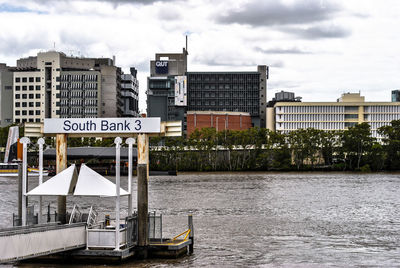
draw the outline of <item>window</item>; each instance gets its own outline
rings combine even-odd
[[[35,113],[36,115],[40,115],[40,110],[36,110]]]
[[[32,110],[30,110],[29,113],[29,115],[34,115],[34,111]]]
[[[16,112],[15,110],[15,115],[19,116],[20,115],[20,111],[18,109]]]
[[[33,99],[34,98],[34,94],[29,94],[29,99]]]
[[[23,110],[22,113],[22,115],[27,115],[27,111],[25,110]]]
[[[22,82],[27,82],[27,78],[25,77],[23,77],[22,80]]]
[[[27,86],[22,86],[22,90],[26,90],[25,91],[27,90]]]
[[[40,90],[40,85],[36,85],[36,90]]]
[[[16,102],[15,105],[16,107],[20,107],[20,102]]]
[[[56,107],[60,107],[60,102],[56,102]]]
[[[40,82],[41,80],[41,78],[40,77],[36,77],[35,81],[36,79],[36,82]]]
[[[15,97],[16,99],[20,99],[20,94],[16,94]]]
[[[29,107],[34,107],[34,102],[29,102]]]
[[[40,107],[40,102],[36,102],[36,107]]]
[[[34,86],[32,85],[30,85],[29,88],[29,90],[34,90]]]
[[[15,82],[20,82],[21,81],[20,77],[16,77],[15,80]]]
[[[36,121],[34,122],[40,122],[40,119],[38,118],[34,120]]]
[[[27,103],[26,102],[22,102],[22,107],[27,107]]]
[[[56,110],[56,115],[60,115],[60,110]]]
[[[27,99],[27,94],[22,94],[22,99]]]
[[[15,87],[16,91],[20,91],[20,86],[17,86]]]
[[[52,63],[50,62],[45,62],[45,65],[52,65]]]
[[[60,93],[56,93],[56,98],[60,98]]]
[[[33,77],[29,77],[29,82],[34,82],[34,78]]]
[[[61,81],[60,80],[60,76],[57,76],[56,79],[57,82]]]
[[[16,123],[20,123],[20,119],[16,119],[15,121]]]
[[[37,99],[40,99],[40,94],[37,94],[35,95]]]

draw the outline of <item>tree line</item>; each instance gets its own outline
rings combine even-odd
[[[200,130],[196,129],[189,137],[151,137],[150,142],[150,169],[156,170],[203,171],[252,171],[263,170],[267,171],[312,170],[367,171],[400,170],[400,120],[394,120],[390,125],[379,128],[378,133],[384,138],[380,141],[371,136],[369,123],[362,123],[343,131],[325,131],[311,128],[295,130],[285,134],[262,128],[253,128],[239,131],[227,130],[217,132],[214,128],[204,128]]]
[[[362,123],[343,131],[324,131],[312,128],[300,129],[286,133],[277,132],[262,128],[253,128],[239,131],[229,130],[217,131],[213,128],[196,129],[189,137],[150,137],[150,169],[155,170],[205,171],[238,171],[263,170],[267,171],[312,170],[367,171],[400,170],[400,120],[393,120],[391,124],[378,129],[378,133],[384,138],[380,141],[371,136],[369,123]],[[91,146],[114,146],[114,138],[99,139],[93,138],[68,138],[68,147]],[[8,127],[0,129],[0,147],[5,147],[7,141]],[[54,147],[54,139],[46,138],[46,144]],[[32,138],[31,146],[35,147],[36,139]],[[20,127],[20,137],[24,130]]]

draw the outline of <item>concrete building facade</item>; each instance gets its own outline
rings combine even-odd
[[[122,114],[123,117],[139,117],[139,108],[138,104],[139,98],[139,82],[137,79],[137,70],[134,68],[130,68],[130,74],[121,74],[121,92],[123,105]]]
[[[28,122],[41,122],[46,118],[57,118],[110,117],[118,117],[122,115],[122,108],[123,104],[121,96],[121,69],[115,66],[113,60],[108,58],[86,58],[68,57],[64,53],[55,51],[40,52],[35,56],[17,60],[17,69],[14,73],[13,83],[14,101],[14,108],[13,121],[17,123]]]
[[[9,67],[5,64],[0,64],[0,127],[5,127],[13,123],[13,68]]]
[[[212,111],[214,112],[206,111],[187,111],[187,135],[189,135],[195,131],[195,129],[210,128],[216,128],[217,131],[228,130],[243,130],[248,129],[252,127],[252,122],[250,113],[240,112],[224,112]]]
[[[371,127],[371,135],[379,140],[381,137],[377,131],[381,126],[389,125],[391,121],[400,119],[400,102],[365,102],[365,98],[358,93],[345,93],[335,102],[278,102],[272,107],[267,107],[267,128],[271,130],[287,133],[291,131],[299,129],[314,128],[328,131],[337,130],[345,130],[360,123],[367,122]]]

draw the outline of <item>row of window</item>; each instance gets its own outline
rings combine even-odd
[[[41,113],[41,111],[39,110],[32,110],[26,111],[28,110],[21,110],[23,111],[16,110],[15,113],[16,116],[25,115],[40,115]]]
[[[97,89],[97,83],[61,83],[61,89],[70,89],[74,90],[89,89]]]
[[[61,75],[61,80],[64,81],[97,81],[98,77],[98,75],[94,74],[65,74]]]
[[[97,99],[84,99],[86,100],[80,99],[72,99],[70,100],[64,99],[61,100],[61,105],[64,106],[83,106],[81,105],[90,106],[97,106],[98,102]]]
[[[30,78],[24,77],[15,77],[15,82],[17,83],[21,82],[26,83],[29,81],[29,83],[36,82],[40,82],[41,80],[41,78],[39,77],[28,77]]]
[[[189,74],[187,79],[191,82],[199,81],[200,82],[207,81],[205,82],[212,81],[224,81],[231,82],[229,81],[238,82],[249,82],[247,81],[254,82],[259,82],[259,74]]]
[[[382,105],[379,105],[375,106],[364,106],[364,112],[369,113],[400,113],[400,106],[390,106]]]
[[[61,97],[66,98],[84,98],[82,97],[89,98],[97,98],[98,94],[98,92],[96,91],[68,91],[62,90],[61,93]]]
[[[248,91],[253,90],[258,91],[259,89],[259,84],[245,84],[241,85],[223,84],[215,85],[217,84],[204,84],[206,85],[200,84],[190,84],[188,88],[190,89],[188,90],[233,90]]]
[[[213,97],[226,98],[259,98],[259,96],[258,92],[252,92],[251,94],[248,92],[190,92],[188,95],[189,98],[194,98],[196,97],[201,98],[205,97],[206,98],[210,97],[215,98]]]
[[[204,100],[200,100],[194,101],[196,100],[190,100],[190,105],[195,106],[199,106],[203,105],[208,106],[210,105],[213,106],[217,105],[222,106],[226,106],[230,105],[237,106],[259,106],[258,101],[258,100],[212,100],[206,100],[202,99]]]
[[[41,88],[41,86],[40,85],[32,86],[34,85],[31,85],[27,86],[15,86],[15,90],[18,91],[20,91],[22,89],[24,91],[28,90],[28,87],[30,91],[36,90],[40,90]]]
[[[41,94],[15,94],[15,99],[35,99],[33,98],[39,99],[41,98]]]
[[[40,107],[41,103],[39,102],[16,102],[15,105],[15,107]]]
[[[88,108],[76,107],[73,107],[69,108],[61,108],[61,115],[81,115],[84,117],[86,117],[86,115],[97,115],[98,109],[96,108]]]

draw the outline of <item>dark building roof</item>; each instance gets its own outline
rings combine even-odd
[[[67,159],[90,159],[94,158],[101,159],[115,159],[116,151],[115,147],[73,147],[67,149]],[[44,159],[50,160],[52,159],[56,159],[56,152],[55,148],[47,148],[43,153]],[[124,147],[121,150],[121,160],[128,160],[128,148]],[[137,159],[137,149],[133,147],[133,159]]]

